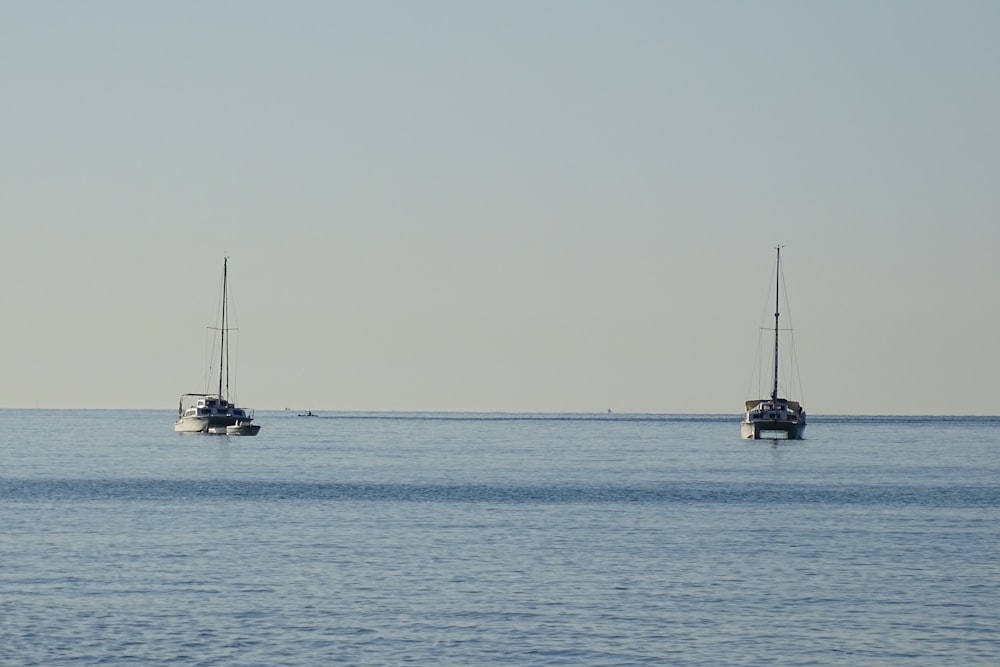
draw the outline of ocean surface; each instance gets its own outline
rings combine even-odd
[[[742,441],[736,416],[334,413],[308,418],[285,412],[257,413],[263,431],[254,439],[174,434],[173,411],[0,410],[0,665],[650,665],[1000,665],[1000,418],[811,417],[806,441]]]

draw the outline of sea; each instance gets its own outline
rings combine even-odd
[[[257,438],[175,434],[173,411],[0,410],[0,665],[526,665],[1000,665],[1000,418],[814,416],[802,441],[740,440],[737,415],[374,413],[257,412]]]

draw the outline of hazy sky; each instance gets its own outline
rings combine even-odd
[[[174,407],[179,393],[205,389],[206,326],[214,322],[223,257],[228,254],[239,336],[238,399],[257,409],[639,412],[737,413],[747,396],[776,244],[781,242],[806,408],[812,413],[998,414],[1000,376],[1000,2],[602,2],[544,0],[359,2],[7,2],[0,3],[0,78],[4,103],[0,139],[0,407]]]

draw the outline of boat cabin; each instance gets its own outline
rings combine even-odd
[[[242,408],[237,407],[223,398],[215,396],[199,398],[193,406],[187,408],[182,415],[185,417],[230,417],[243,418],[247,417],[246,411]]]
[[[797,402],[779,398],[775,399],[747,401],[746,406],[747,413],[746,417],[748,421],[766,420],[771,421],[784,421],[797,422],[803,414],[801,407]]]

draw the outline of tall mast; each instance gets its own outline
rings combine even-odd
[[[223,285],[222,300],[222,317],[221,328],[220,351],[219,395],[221,400],[228,393],[228,368],[226,368],[226,394],[223,394],[223,377],[224,365],[228,367],[228,352],[226,340],[227,322],[227,267],[228,257],[224,257]]]
[[[778,373],[779,351],[779,343],[778,339],[779,335],[779,300],[780,278],[781,271],[780,262],[780,244],[776,248],[777,253],[776,268],[775,312],[774,313],[775,322],[774,335],[774,372],[771,399],[775,401],[778,397]]]

